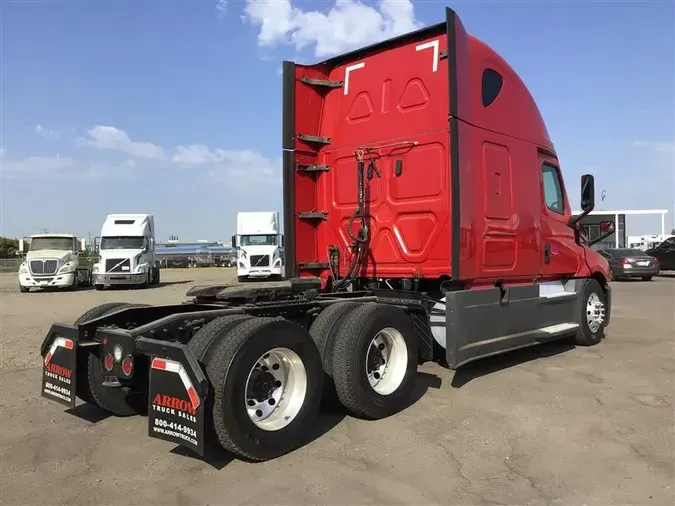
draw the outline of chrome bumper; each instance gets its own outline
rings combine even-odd
[[[147,273],[130,274],[116,273],[104,273],[106,274],[97,273],[92,275],[92,284],[97,285],[135,285],[145,283],[147,277]]]

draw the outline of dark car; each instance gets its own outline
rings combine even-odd
[[[659,260],[661,270],[675,270],[675,236],[671,236],[663,241],[660,245],[645,252]]]
[[[600,251],[600,254],[607,258],[609,263],[612,279],[640,277],[645,281],[650,281],[654,275],[658,274],[661,268],[657,259],[638,249],[622,248],[613,248]]]

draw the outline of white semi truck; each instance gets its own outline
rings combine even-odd
[[[77,290],[79,286],[88,285],[91,281],[91,269],[80,266],[79,254],[85,249],[84,239],[79,239],[71,234],[52,234],[47,233],[30,235],[29,241],[20,240],[19,249],[22,253],[25,249],[25,242],[29,243],[25,259],[19,267],[19,284],[20,292],[25,293],[29,292],[31,288],[51,288]]]
[[[155,257],[155,237],[154,216],[150,214],[108,214],[101,230],[100,249],[100,261],[93,266],[92,278],[94,286],[98,291],[107,286],[115,285],[142,286],[155,285],[160,282],[160,270]]]
[[[237,234],[232,237],[232,246],[237,249],[237,278],[241,282],[251,279],[280,278],[282,273],[283,236],[280,232],[280,225],[279,212],[237,212]]]

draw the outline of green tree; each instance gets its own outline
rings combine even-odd
[[[0,258],[12,258],[16,257],[16,254],[19,249],[19,240],[5,237],[0,237]]]

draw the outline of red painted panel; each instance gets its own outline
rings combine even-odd
[[[316,202],[304,196],[304,205],[329,212],[328,219],[315,226],[318,247],[296,252],[297,262],[304,263],[312,254],[327,262],[329,245],[339,246],[342,273],[348,268],[350,257],[349,246],[352,242],[347,231],[347,223],[357,204],[357,152],[363,150],[367,168],[372,160],[374,166],[373,177],[366,182],[366,198],[371,237],[364,275],[381,277],[418,275],[436,277],[450,273],[450,193],[448,113],[448,79],[447,60],[440,58],[440,52],[445,50],[445,35],[421,40],[340,65],[331,70],[326,79],[344,81],[343,87],[326,93],[318,131],[306,133],[331,138],[331,143],[318,149],[316,163],[330,165],[330,171],[314,178],[316,189],[306,186],[303,190],[316,196]],[[356,234],[359,222],[353,227]],[[397,160],[401,171],[397,173]]]

